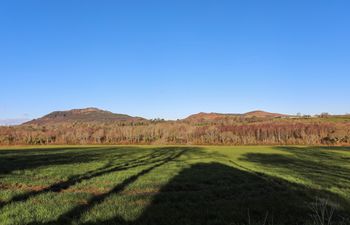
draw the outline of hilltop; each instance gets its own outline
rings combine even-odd
[[[278,113],[274,113],[258,110],[254,111],[248,112],[244,114],[243,115],[243,116],[248,117],[256,117],[271,118],[284,117],[288,117],[291,115],[282,114]]]
[[[61,123],[87,122],[98,122],[107,123],[112,122],[110,123],[117,122],[133,122],[146,120],[140,117],[134,117],[124,114],[118,114],[96,108],[91,107],[89,108],[79,109],[75,109],[64,111],[56,111],[37,119],[24,123],[24,125],[43,125]]]
[[[245,118],[252,118],[252,117],[269,119],[278,118],[285,118],[290,116],[284,114],[267,112],[259,110],[255,110],[257,111],[253,111],[241,114],[233,113],[213,113],[215,112],[209,113],[205,113],[203,112],[196,114],[191,115],[183,120],[190,122],[202,122],[215,121],[229,119],[240,118],[244,119]]]
[[[291,116],[283,114],[260,111],[254,111],[241,114],[219,113],[198,113],[181,120],[172,121],[166,120],[149,120],[124,114],[119,114],[95,108],[87,108],[64,111],[56,111],[38,119],[23,124],[19,126],[0,127],[0,144],[118,144],[211,144],[234,145],[254,145],[258,144],[279,145],[301,144],[312,145],[350,145],[350,117],[345,115],[330,115],[324,113],[318,116]]]
[[[131,122],[145,122],[150,120],[145,119],[141,117],[135,117],[128,115],[115,113],[93,107],[88,108],[67,110],[68,111],[56,111],[48,114],[40,118],[32,120],[23,124],[24,125],[49,125],[65,123],[85,122],[86,123],[92,122],[99,123]],[[248,112],[243,114],[235,113],[214,113],[216,112],[208,113],[202,112],[195,114],[191,115],[182,121],[193,123],[206,122],[213,122],[232,119],[233,118],[239,118],[243,119],[256,118],[266,119],[281,118],[285,118],[289,116],[283,114],[267,112],[258,110],[256,111]]]

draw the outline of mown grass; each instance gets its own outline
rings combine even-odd
[[[328,207],[333,209],[332,224],[350,224],[350,147],[234,147],[156,146],[58,146],[56,147],[13,147],[0,149],[0,224],[90,224],[167,225],[242,224],[313,224],[315,212],[313,205],[317,201],[327,201]]]

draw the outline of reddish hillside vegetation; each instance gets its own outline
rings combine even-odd
[[[280,117],[286,117],[290,116],[288,115],[276,113],[272,113],[263,111],[261,111],[257,110],[259,111],[255,111],[249,112],[244,114],[244,116],[249,117],[269,117],[273,118]]]
[[[200,112],[202,113],[194,114],[190,116],[183,120],[190,122],[197,122],[214,121],[219,120],[231,117],[236,117],[241,115],[239,114],[231,114],[213,113],[208,113]]]
[[[6,145],[17,144],[211,144],[234,145],[290,145],[294,144],[307,145],[350,145],[350,116],[333,116],[326,114],[315,117],[292,117],[282,114],[257,111],[241,114],[199,113],[182,120],[175,121],[153,120],[148,120],[138,117],[134,117],[122,114],[117,114],[95,108],[88,108],[54,112],[42,117],[19,126],[5,127],[0,127],[0,144]]]
[[[100,122],[104,123],[109,122],[109,123],[118,122],[133,122],[145,120],[145,119],[138,117],[132,117],[128,115],[122,114],[117,114],[107,111],[96,108],[87,108],[83,109],[75,109],[67,111],[59,111],[53,112],[41,118],[27,122],[25,125],[43,125],[63,123],[87,122]]]

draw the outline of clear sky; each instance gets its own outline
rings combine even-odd
[[[182,118],[196,112],[244,112],[257,109],[275,112],[314,114],[324,112],[341,114],[350,112],[350,1],[346,0],[265,0],[226,0],[199,0],[153,1],[117,0],[109,1],[69,0],[65,1],[3,0],[0,5],[0,118],[36,118],[52,111],[93,106],[119,113],[142,116],[148,118]]]

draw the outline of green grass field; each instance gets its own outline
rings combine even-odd
[[[81,224],[184,225],[188,224],[199,225],[209,224],[213,225],[266,224],[327,224],[329,217],[333,224],[350,224],[350,147],[236,147],[148,146],[62,146],[60,147],[1,147],[0,152],[0,225],[31,224]],[[325,217],[322,221],[321,215],[324,211]],[[332,216],[326,215],[334,212]]]

